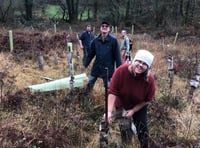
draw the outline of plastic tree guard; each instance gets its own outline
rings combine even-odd
[[[70,78],[72,77],[66,77],[68,78],[64,78],[56,80],[55,80],[48,82],[40,84],[32,85],[27,87],[30,89],[30,91],[34,92],[38,91],[41,92],[50,91],[63,89],[70,88]],[[74,80],[73,87],[83,87],[84,81],[88,79],[88,78],[84,72],[83,74],[75,75],[74,76]]]

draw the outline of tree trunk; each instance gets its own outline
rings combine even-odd
[[[94,16],[93,14],[95,21],[97,18],[98,6],[98,1],[96,0],[94,2]]]
[[[31,20],[32,18],[32,11],[33,1],[31,0],[25,0],[25,4],[26,14],[26,20]]]
[[[0,6],[0,14],[1,12],[0,17],[0,21],[5,22],[7,21],[9,13],[9,11],[12,5],[12,0],[9,0],[9,4],[8,5],[5,9],[5,11],[3,7],[4,6]]]
[[[130,17],[130,12],[131,0],[128,0],[126,5],[128,5],[126,7],[125,20],[128,20]]]
[[[78,20],[78,12],[79,0],[66,0],[67,6],[69,17],[69,22],[74,22]]]
[[[184,21],[185,25],[188,25],[192,24],[194,12],[195,6],[195,1],[193,0],[188,0],[187,2],[185,16],[185,20]]]

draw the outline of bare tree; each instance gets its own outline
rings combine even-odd
[[[187,24],[192,24],[193,20],[194,13],[195,7],[195,0],[187,0],[186,6],[185,7],[184,24],[189,25]]]
[[[63,11],[63,19],[65,19],[65,20],[70,22],[74,22],[78,20],[78,14],[79,0],[59,0],[59,5],[60,3],[61,8]]]
[[[94,16],[95,21],[97,18],[98,6],[98,0],[94,0],[94,5],[93,3],[94,9],[93,13],[94,12],[93,18]]]
[[[32,12],[33,0],[25,0],[25,4],[24,2],[26,13],[26,20],[31,20],[32,18]]]
[[[9,1],[5,0],[0,0],[0,21],[2,22],[6,22],[8,18],[10,9],[11,9],[12,5],[12,0],[7,0]]]

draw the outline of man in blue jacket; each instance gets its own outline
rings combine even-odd
[[[104,22],[101,23],[100,32],[100,34],[92,41],[90,49],[84,65],[86,69],[90,63],[95,56],[95,60],[92,67],[88,82],[87,87],[90,91],[92,89],[97,79],[98,78],[102,78],[105,86],[105,80],[106,76],[105,69],[107,66],[108,70],[108,79],[110,80],[111,77],[114,72],[115,68],[120,66],[122,64],[120,54],[119,45],[117,39],[117,38],[110,34],[109,35],[110,29],[109,23],[104,21]]]
[[[91,25],[87,25],[86,30],[84,30],[81,34],[79,38],[79,43],[80,47],[83,51],[83,60],[82,58],[83,65],[85,61],[88,54],[88,51],[90,47],[91,42],[94,38],[94,35],[92,31],[92,27]]]

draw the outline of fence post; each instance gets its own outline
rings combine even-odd
[[[44,69],[44,64],[45,62],[42,54],[40,52],[40,56],[39,54],[38,59],[39,69],[43,71]]]
[[[134,33],[134,25],[132,25],[132,27],[131,32],[133,36]]]
[[[168,64],[168,74],[169,82],[170,92],[171,90],[173,85],[174,75],[174,63],[173,56],[170,55],[167,60]]]
[[[54,64],[57,65],[58,65],[58,55],[56,51],[53,56],[54,56]]]
[[[178,36],[178,32],[177,31],[173,44],[175,46]]]
[[[115,28],[115,32],[117,36],[118,30],[117,26],[116,25]]]
[[[0,83],[1,93],[0,103],[1,103],[3,94],[3,87],[4,83],[3,80],[0,79]]]
[[[73,53],[72,42],[67,42],[68,53],[67,54],[67,58],[69,66],[70,81],[70,88],[72,89],[73,88],[74,80],[74,72],[73,57]]]
[[[58,32],[57,31],[56,24],[54,24],[54,33]]]

